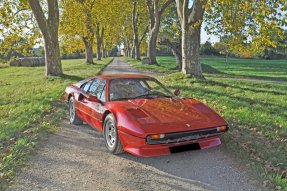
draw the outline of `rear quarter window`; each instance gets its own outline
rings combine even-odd
[[[85,92],[87,92],[89,89],[93,80],[91,80],[83,84],[80,88]]]

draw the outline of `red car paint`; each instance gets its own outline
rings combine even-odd
[[[192,98],[181,98],[177,97],[173,98],[164,98],[147,99],[143,98],[119,101],[109,101],[109,84],[110,80],[118,78],[152,78],[148,76],[133,74],[117,74],[115,75],[102,75],[87,79],[71,85],[66,88],[64,97],[67,102],[72,95],[75,99],[75,106],[77,115],[84,121],[101,132],[103,131],[103,122],[107,114],[112,113],[115,117],[120,140],[125,151],[137,156],[144,157],[151,156],[166,155],[170,154],[170,147],[194,143],[198,143],[201,149],[213,147],[221,144],[219,135],[191,140],[172,143],[160,144],[147,144],[147,136],[154,134],[164,134],[182,132],[189,132],[202,130],[222,126],[227,126],[227,122],[209,107],[197,100]],[[88,81],[95,78],[100,78],[106,81],[106,102],[102,103],[96,102],[91,99],[89,94],[83,91],[80,87]],[[78,102],[77,98],[82,93],[87,99]]]

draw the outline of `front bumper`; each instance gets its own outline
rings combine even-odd
[[[194,143],[198,143],[200,148],[200,149],[204,149],[214,147],[220,145],[221,143],[219,136],[215,135],[211,137],[203,138],[188,140],[184,140],[180,142],[161,143],[159,144],[148,144],[146,139],[134,136],[129,134],[122,131],[118,131],[119,137],[121,141],[123,147],[125,151],[137,156],[142,157],[148,157],[166,155],[171,155],[170,148],[178,146],[191,144]]]
[[[164,135],[164,138],[156,139],[152,139],[151,136],[148,136],[147,139],[147,144],[153,145],[154,144],[163,144],[176,143],[195,140],[202,139],[204,139],[212,137],[219,136],[228,130],[228,126],[223,126],[227,128],[223,131],[218,130],[217,127],[206,129],[199,130],[193,131],[180,132],[172,133],[168,133]]]

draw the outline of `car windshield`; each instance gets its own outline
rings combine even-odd
[[[161,97],[173,97],[174,95],[166,88],[159,82],[156,80],[151,78],[139,79],[133,78],[129,78],[131,79],[114,79],[110,81],[109,90],[109,95],[110,101],[123,100],[132,99],[149,98],[149,99]]]

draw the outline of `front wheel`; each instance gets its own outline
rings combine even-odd
[[[72,96],[69,101],[69,111],[70,123],[75,125],[79,125],[83,124],[83,121],[77,116],[75,108],[74,99]]]
[[[121,142],[120,142],[117,129],[114,117],[112,114],[108,114],[106,118],[105,117],[104,126],[104,131],[103,133],[105,142],[108,149],[111,153],[116,154],[120,154],[124,152]]]

